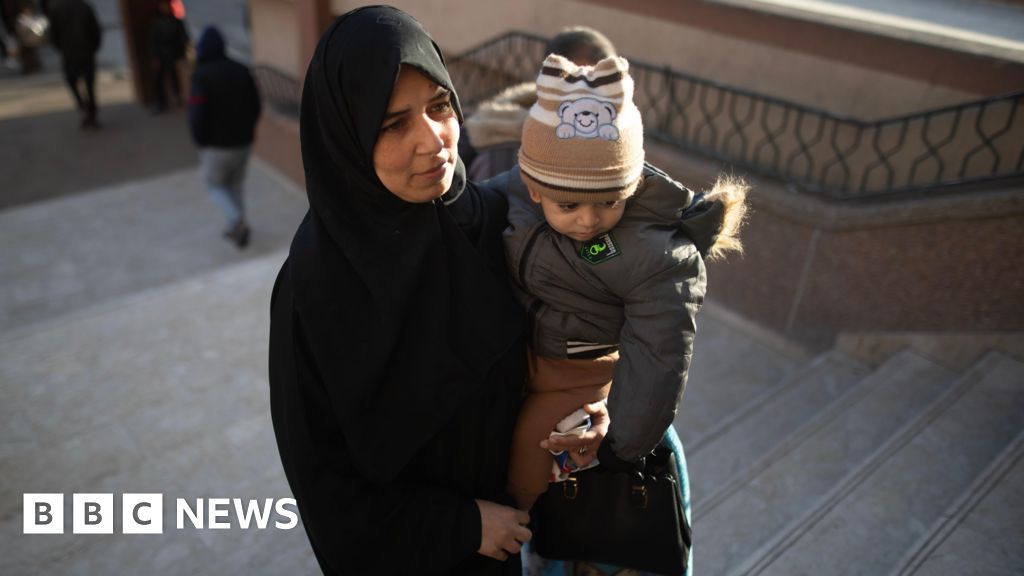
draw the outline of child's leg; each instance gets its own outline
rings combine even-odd
[[[509,470],[508,491],[516,500],[521,510],[529,510],[538,496],[546,491],[551,476],[553,459],[550,453],[539,446],[540,442],[547,438],[558,422],[585,404],[599,401],[607,397],[617,355],[596,360],[573,360],[536,358],[530,384],[531,392],[525,400],[521,408],[514,433]]]

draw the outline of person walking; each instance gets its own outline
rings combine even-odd
[[[53,0],[49,8],[51,42],[61,55],[65,80],[80,112],[81,118],[80,125],[82,129],[99,129],[95,88],[96,64],[95,55],[101,45],[102,33],[92,6],[84,0]],[[84,88],[84,92],[80,90],[80,83]]]
[[[210,26],[204,30],[197,45],[197,66],[192,78],[188,104],[188,115],[192,137],[199,149],[201,175],[212,198],[222,211],[227,221],[226,238],[234,242],[238,248],[245,248],[249,241],[250,229],[245,217],[243,190],[243,184],[256,126],[261,110],[260,98],[254,78],[246,66],[228,57],[225,52],[225,42],[217,27]]]
[[[168,0],[158,0],[158,11],[151,24],[149,34],[149,45],[154,75],[156,104],[155,102],[154,113],[161,113],[167,109],[167,91],[169,86],[176,103],[180,105],[182,98],[181,84],[178,73],[178,63],[185,58],[189,38],[183,22],[175,17],[171,6]]]

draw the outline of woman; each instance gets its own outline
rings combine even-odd
[[[271,407],[281,459],[316,557],[326,574],[519,574],[519,547],[530,538],[527,515],[509,506],[504,490],[510,439],[524,379],[523,319],[505,281],[502,242],[506,205],[499,195],[467,184],[456,150],[462,113],[439,50],[415,19],[391,7],[370,7],[352,11],[336,20],[321,38],[306,77],[300,120],[301,144],[310,209],[295,236],[272,295],[270,357]],[[458,198],[459,214],[454,216],[443,202]]]

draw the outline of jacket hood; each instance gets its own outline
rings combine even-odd
[[[746,197],[750,187],[742,180],[731,176],[721,176],[710,191],[696,195],[689,208],[682,213],[681,226],[684,232],[689,235],[702,255],[710,261],[723,259],[730,252],[742,253],[743,249],[739,234],[741,228],[746,221],[747,209]]]
[[[473,146],[477,148],[483,148],[508,142],[517,142],[521,139],[523,127],[531,107],[537,99],[535,82],[527,82],[509,87],[491,99],[481,104],[473,115],[468,118],[463,126]]]
[[[647,183],[639,188],[635,196],[630,200],[656,216],[667,226],[678,225],[681,231],[689,237],[703,257],[713,260],[720,259],[730,252],[742,252],[742,245],[739,238],[739,232],[745,220],[747,211],[746,198],[749,187],[743,180],[731,177],[720,177],[711,190],[703,193],[695,193],[676,182],[664,172],[648,164],[645,169],[644,177]],[[661,188],[666,186],[678,189],[679,193],[671,193]],[[689,201],[681,201],[679,194],[690,195]]]
[[[219,30],[213,26],[209,26],[204,29],[196,46],[196,59],[198,63],[207,62],[225,57],[225,42],[223,37]]]

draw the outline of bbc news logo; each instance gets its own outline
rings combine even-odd
[[[249,529],[251,525],[258,529],[267,529],[271,524],[270,519],[274,517],[273,528],[288,530],[296,527],[298,523],[297,505],[293,498],[253,500],[244,501],[238,498],[198,498],[191,502],[183,498],[177,498],[175,506],[176,528],[183,531],[188,523],[193,529],[232,529],[232,516],[240,529]],[[163,534],[163,495],[158,493],[126,493],[121,495],[121,534]],[[72,534],[114,534],[114,495],[106,493],[77,493],[72,495]],[[63,534],[65,529],[64,494],[60,493],[23,494],[23,534]]]

